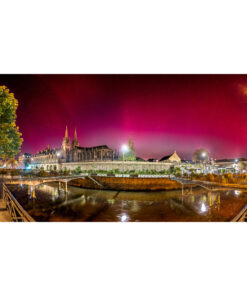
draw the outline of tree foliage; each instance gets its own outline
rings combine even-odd
[[[119,155],[119,160],[132,161],[136,161],[136,154],[134,146],[133,140],[130,138],[128,142],[128,151],[126,152],[121,152]]]
[[[195,150],[193,154],[192,159],[195,162],[205,162],[209,161],[209,157],[210,155],[208,151],[207,150],[207,149],[202,148],[200,149]]]
[[[19,132],[19,128],[16,124],[16,111],[18,106],[18,102],[15,98],[13,93],[10,93],[9,89],[5,86],[0,86],[0,158],[6,160],[15,157],[18,152],[19,154],[23,140],[21,137],[21,133]]]

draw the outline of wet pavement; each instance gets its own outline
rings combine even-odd
[[[62,190],[58,190],[57,184],[51,184],[47,185],[43,184],[36,188],[36,200],[27,195],[27,187],[24,185],[8,185],[9,188],[20,203],[36,221],[106,221],[111,222],[118,221],[122,222],[135,221],[157,222],[166,221],[177,222],[190,221],[229,221],[235,217],[238,213],[247,203],[247,192],[236,190],[221,190],[210,192],[200,189],[193,189],[193,193],[187,192],[183,197],[180,190],[148,192],[133,192],[97,190],[84,189],[70,186],[68,186],[68,195]]]
[[[2,197],[2,181],[0,177],[0,222],[11,222],[12,220],[10,215],[8,211],[7,210],[5,203]]]

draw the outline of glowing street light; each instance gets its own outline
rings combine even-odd
[[[206,157],[206,152],[203,152],[202,155],[202,157]]]
[[[57,154],[58,158],[60,155],[60,153],[58,151]]]
[[[124,152],[128,152],[129,150],[128,145],[124,144],[123,146],[122,144],[122,151]]]
[[[128,145],[124,144],[124,146],[123,144],[121,149],[123,154],[123,162],[124,160],[124,153],[126,153],[130,150],[129,149]]]

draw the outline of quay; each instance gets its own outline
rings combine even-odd
[[[9,212],[8,211],[4,200],[3,197],[2,181],[0,179],[0,222],[11,222],[12,220]]]
[[[1,180],[0,185],[0,222],[35,222],[35,221],[25,210],[19,203],[12,194],[4,183]]]
[[[36,198],[35,191],[35,187],[41,184],[55,182],[58,184],[58,190],[63,189],[66,195],[68,194],[68,183],[72,181],[72,186],[95,189],[112,189],[120,191],[134,191],[143,191],[144,187],[150,189],[145,191],[150,191],[151,186],[153,191],[162,190],[169,190],[180,189],[182,190],[181,195],[185,197],[186,196],[192,194],[193,188],[200,187],[208,192],[210,199],[210,206],[211,204],[211,192],[221,190],[225,190],[228,188],[234,189],[239,184],[220,184],[216,182],[201,181],[182,178],[172,177],[169,178],[161,176],[157,178],[154,176],[146,178],[144,176],[138,177],[126,177],[120,176],[110,177],[106,176],[78,175],[73,175],[69,176],[45,177],[29,178],[31,177],[20,177],[2,180],[0,180],[1,185],[0,198],[0,222],[9,222],[13,221],[18,222],[36,222],[19,203],[7,187],[7,184],[23,184],[27,185],[28,195],[33,198]],[[243,222],[247,220],[247,205],[230,221],[235,222]],[[189,190],[184,191],[185,187]]]

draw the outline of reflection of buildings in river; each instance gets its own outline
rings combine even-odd
[[[209,213],[210,215],[211,210],[214,209],[220,210],[220,192],[212,192],[208,191],[210,192],[204,194],[198,195],[192,194],[185,199],[184,198],[185,203],[186,203],[196,210],[196,212],[203,214],[204,213]]]
[[[60,197],[60,190],[57,189],[59,188],[55,186],[45,185],[47,184],[42,184],[36,187],[39,191],[50,195],[52,199],[52,201],[55,201],[55,199]]]
[[[140,209],[138,202],[139,201],[134,200],[132,203],[131,211],[136,212],[138,212]]]
[[[107,199],[107,202],[111,205],[113,205],[115,203],[115,199]]]
[[[85,195],[82,195],[81,198],[82,198],[81,205],[85,205],[87,202]]]

